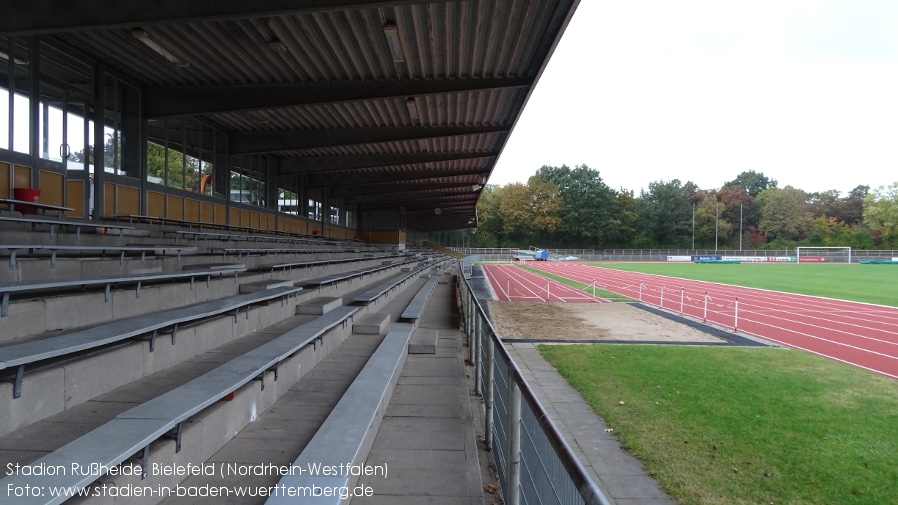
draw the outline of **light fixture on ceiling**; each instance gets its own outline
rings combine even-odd
[[[472,187],[472,191],[476,192],[482,189],[483,187],[482,185],[478,184],[474,184]]]
[[[422,139],[417,139],[417,143],[420,151],[426,151],[427,149],[427,147],[425,141]]]
[[[485,176],[481,176],[479,180],[479,183],[481,186],[485,186],[487,182],[487,177]]]
[[[411,97],[406,100],[406,105],[410,116],[412,120],[419,120],[419,114],[416,101],[414,97]]]
[[[397,26],[392,23],[388,23],[383,26],[384,33],[388,44],[388,46],[394,62],[404,62],[404,55],[400,40]]]
[[[135,28],[131,30],[131,35],[140,41],[149,48],[170,62],[180,67],[189,67],[189,62],[182,61],[153,39],[148,32],[140,28]]]
[[[434,214],[438,216],[442,214],[442,209],[438,207],[435,207],[434,210]]]

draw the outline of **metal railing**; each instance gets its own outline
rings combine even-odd
[[[609,502],[589,475],[534,393],[518,367],[508,352],[472,290],[468,276],[462,276],[459,281],[467,336],[475,369],[475,391],[484,398],[486,447],[493,452],[500,484],[506,504],[568,504],[609,505]],[[472,258],[465,258],[461,267],[471,266]]]

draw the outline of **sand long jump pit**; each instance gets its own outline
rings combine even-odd
[[[721,335],[725,332],[701,325],[697,323],[686,324],[677,320],[676,316],[662,316],[629,303],[549,303],[490,301],[488,305],[494,325],[504,340],[509,342],[608,343],[638,343],[710,345],[734,345],[732,339],[720,338],[711,333]]]

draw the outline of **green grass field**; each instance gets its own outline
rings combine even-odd
[[[893,306],[898,306],[898,266],[888,265],[829,264],[714,264],[673,263],[590,263],[591,265],[622,270],[766,289]]]
[[[647,470],[677,502],[686,505],[799,504],[898,504],[898,438],[894,419],[898,418],[898,382],[803,352],[777,349],[699,348],[695,347],[574,345],[539,347],[543,354],[607,421],[626,448],[644,461]]]

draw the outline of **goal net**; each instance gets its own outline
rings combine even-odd
[[[851,263],[852,259],[852,251],[851,247],[821,247],[803,246],[801,247],[796,247],[796,261],[799,263],[825,262],[846,263]]]

